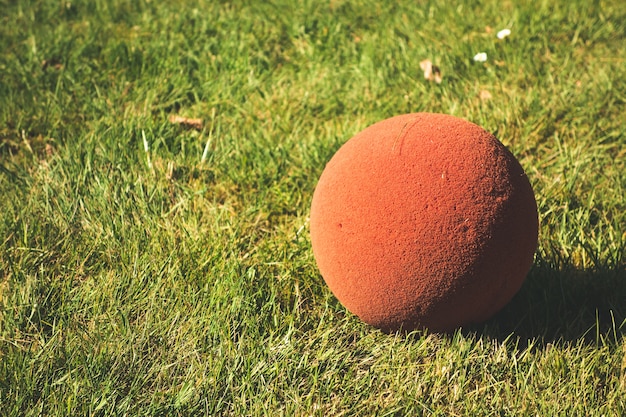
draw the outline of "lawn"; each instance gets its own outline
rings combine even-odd
[[[0,416],[144,415],[321,416],[618,416],[626,413],[626,3],[622,0],[521,2],[486,0],[456,3],[439,0],[385,2],[369,0],[290,1],[0,0]],[[346,311],[325,286],[311,252],[308,219],[313,190],[325,164],[345,141],[372,123],[394,115],[421,111],[446,113],[467,119],[494,133],[517,156],[535,189],[540,219],[539,248],[524,287],[504,309],[487,322],[447,334],[420,332],[387,335],[370,327]],[[441,83],[426,79],[419,63],[428,59],[441,69]],[[511,35],[499,40],[497,32],[509,28]],[[472,58],[482,51],[488,56],[484,63]]]

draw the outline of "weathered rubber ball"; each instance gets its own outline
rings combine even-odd
[[[508,303],[521,286],[532,264],[538,238],[538,214],[533,190],[519,162],[493,135],[477,125],[449,115],[426,113],[415,113],[392,117],[366,128],[343,145],[326,165],[314,192],[310,216],[310,227],[313,252],[321,274],[331,291],[346,308],[366,322],[385,331],[424,329],[446,331],[486,320]]]

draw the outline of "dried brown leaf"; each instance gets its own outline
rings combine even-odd
[[[63,64],[57,59],[55,58],[51,58],[53,59],[45,59],[41,62],[41,66],[44,71],[50,67],[56,70],[60,70],[64,68]]]
[[[479,98],[482,100],[488,100],[492,98],[492,94],[487,90],[481,90],[479,93]]]
[[[201,130],[203,126],[203,121],[199,118],[189,118],[181,116],[175,115],[169,115],[169,121],[174,124],[180,124],[187,127],[193,128],[197,130]]]
[[[429,81],[433,81],[439,84],[442,82],[442,75],[440,70],[438,66],[433,65],[430,60],[427,59],[420,62],[420,67],[424,72],[424,78]]]

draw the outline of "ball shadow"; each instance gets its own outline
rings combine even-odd
[[[622,336],[626,336],[626,265],[619,265],[615,268],[599,270],[581,270],[567,265],[557,267],[539,259],[535,263],[521,289],[511,302],[490,320],[479,327],[467,329],[467,332],[494,338],[498,340],[514,340],[520,347],[531,344],[535,346],[572,342],[589,344],[608,343],[620,343]]]

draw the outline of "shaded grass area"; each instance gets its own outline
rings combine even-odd
[[[620,1],[547,3],[530,6],[484,1],[452,6],[443,1],[378,3],[369,1],[293,2],[179,2],[175,4],[116,0],[61,2],[0,2],[4,12],[0,18],[0,264],[0,415],[617,415],[625,413],[626,365],[626,186],[624,121],[626,117],[626,7]],[[519,158],[535,188],[541,219],[540,248],[525,286],[506,308],[487,323],[450,334],[383,335],[347,313],[325,287],[311,255],[307,218],[312,191],[326,161],[352,135],[381,118],[412,111],[443,112],[466,118],[495,133]],[[424,80],[418,62],[428,58],[443,70],[441,85]],[[168,122],[170,114],[202,118],[205,126],[198,131]],[[513,35],[498,41],[494,32],[509,26]],[[477,51],[489,54],[484,65],[471,60]]]

